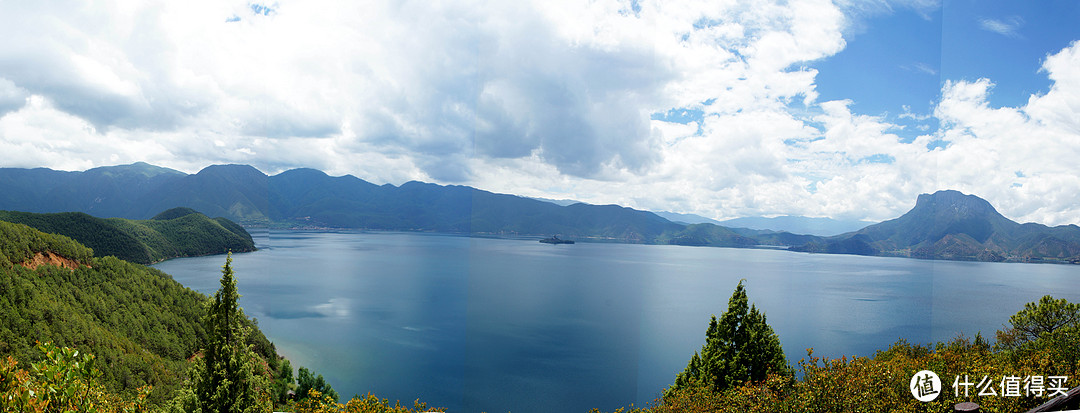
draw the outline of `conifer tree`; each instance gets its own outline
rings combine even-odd
[[[771,373],[791,375],[793,370],[788,365],[778,338],[772,328],[767,324],[765,315],[757,310],[754,305],[748,305],[748,298],[741,280],[730,298],[728,308],[719,319],[713,315],[706,333],[706,342],[701,351],[693,356],[685,370],[677,375],[675,382],[667,391],[669,395],[678,389],[694,386],[708,386],[714,391],[719,391],[751,381],[763,380]]]
[[[234,413],[264,411],[266,406],[259,406],[259,387],[265,387],[261,377],[255,374],[257,367],[256,356],[246,341],[251,329],[243,324],[244,316],[237,302],[239,296],[231,264],[231,252],[223,268],[220,288],[209,301],[203,321],[207,335],[201,363],[196,364],[193,376],[198,406],[202,413]]]
[[[1080,347],[1076,343],[1080,342],[1080,304],[1070,303],[1065,299],[1055,299],[1047,294],[1038,301],[1025,304],[1025,308],[1009,318],[1009,325],[1003,330],[997,332],[997,342],[995,347],[1002,351],[1004,355],[1015,360],[1031,359],[1040,355],[1045,358],[1046,370],[1070,376],[1076,376],[1080,363]]]

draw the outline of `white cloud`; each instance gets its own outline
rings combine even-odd
[[[938,76],[938,71],[932,67],[925,63],[921,62],[917,62],[912,65],[902,67],[906,70],[914,71],[933,76]]]
[[[956,187],[965,187],[986,197],[1001,207],[1006,215],[1019,220],[1057,224],[1080,222],[1080,180],[1074,160],[1080,155],[1080,129],[1074,115],[1066,114],[1071,109],[1080,108],[1080,85],[1075,64],[1080,63],[1080,43],[1075,42],[1045,60],[1043,69],[1054,82],[1049,92],[1044,95],[1033,95],[1025,106],[993,108],[987,102],[993,84],[988,80],[947,82],[943,90],[943,97],[934,114],[948,125],[943,135],[951,144],[939,156],[939,182]]]
[[[911,207],[918,193],[953,187],[988,198],[1011,217],[1051,223],[1080,222],[1077,175],[1073,166],[1080,136],[1080,47],[1075,44],[1047,58],[1043,69],[1054,85],[1019,108],[992,108],[988,102],[992,81],[947,81],[933,114],[943,129],[905,141],[885,118],[858,114],[849,101],[819,102],[811,62],[838,54],[859,17],[905,7],[926,15],[941,5],[937,1],[695,0],[677,3],[643,1],[635,11],[628,1],[519,1],[420,2],[278,1],[269,13],[258,13],[247,1],[207,1],[117,3],[92,9],[23,2],[0,2],[0,77],[0,165],[70,169],[143,161],[193,172],[211,163],[249,163],[271,174],[292,167],[311,167],[381,183],[419,180],[468,184],[494,191],[696,213],[712,217],[781,214],[887,219]],[[676,110],[700,113],[682,124],[649,119],[651,115]],[[915,63],[911,68],[936,76],[937,70]],[[924,121],[928,116],[905,113],[900,118]],[[1023,21],[1008,19],[1013,34]]]
[[[0,117],[0,165],[31,168],[44,165],[61,170],[85,170],[101,164],[129,163],[146,158],[159,158],[168,151],[157,142],[151,140],[100,134],[88,121],[57,109],[47,98],[36,95],[26,98],[27,104],[20,109]]]
[[[10,80],[0,77],[0,116],[10,111],[18,109],[24,105],[27,97],[25,90],[17,86]]]
[[[1032,95],[1024,109],[1027,114],[1049,128],[1065,134],[1074,144],[1076,139],[1080,139],[1080,119],[1077,115],[1080,111],[1080,42],[1075,41],[1057,54],[1048,56],[1040,70],[1046,73],[1053,83],[1049,92],[1044,95]]]
[[[1024,21],[1020,16],[1012,16],[1004,20],[1001,20],[989,18],[979,18],[979,24],[982,29],[1003,35],[1009,37],[1020,37],[1019,28],[1023,25]]]

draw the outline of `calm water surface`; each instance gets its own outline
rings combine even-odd
[[[709,315],[722,313],[737,282],[745,278],[750,300],[766,313],[793,364],[812,346],[817,356],[870,355],[903,337],[917,343],[948,340],[960,333],[971,336],[980,331],[988,338],[1025,304],[1046,294],[1080,303],[1080,266],[955,262],[835,255],[812,255],[785,251],[614,244],[549,245],[531,241],[401,233],[265,231],[252,232],[261,251],[233,256],[243,308],[296,367],[305,366],[324,376],[343,397],[369,393],[404,402],[420,399],[455,412],[582,412],[594,406],[603,410],[653,401],[702,345]],[[175,259],[155,266],[185,285],[209,295],[218,288],[223,256]]]

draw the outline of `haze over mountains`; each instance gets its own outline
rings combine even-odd
[[[870,221],[852,220],[839,220],[830,218],[818,217],[786,216],[778,216],[776,217],[749,217],[737,218],[721,221],[719,225],[736,228],[744,228],[771,231],[785,231],[798,234],[806,234],[822,236],[831,236],[858,230],[874,223]]]
[[[681,224],[652,213],[613,205],[572,204],[561,206],[547,201],[485,191],[469,187],[408,182],[400,186],[373,184],[352,176],[332,177],[314,169],[294,169],[270,177],[248,165],[214,165],[192,175],[139,162],[131,165],[97,168],[82,172],[64,172],[45,169],[0,169],[0,209],[34,212],[84,212],[95,216],[145,219],[170,208],[186,206],[209,216],[221,216],[248,225],[295,227],[423,231],[510,236],[548,236],[556,233],[565,238],[702,246],[743,247],[765,246],[788,247],[797,251],[967,260],[1080,262],[1080,227],[1073,225],[1054,227],[1013,222],[1000,214],[984,199],[950,190],[920,196],[915,207],[901,217],[831,237],[752,228],[732,228],[712,223]],[[756,226],[785,221],[785,225],[817,225],[821,231],[836,231],[839,226],[856,223],[796,217],[779,217],[770,219],[733,221]]]
[[[822,236],[830,236],[858,230],[874,223],[870,221],[848,220],[838,220],[830,218],[818,217],[788,216],[764,217],[742,217],[719,221],[694,214],[677,213],[659,210],[656,214],[670,221],[687,225],[707,223],[732,228],[742,228],[754,230],[784,232]]]

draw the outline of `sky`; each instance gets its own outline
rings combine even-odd
[[[412,180],[472,186],[495,192],[696,214],[711,218],[788,215],[877,220],[894,218],[912,207],[918,194],[951,188],[987,199],[1010,219],[1055,225],[1080,223],[1080,3],[1073,0],[1010,1],[958,0],[832,0],[356,1],[350,0],[25,2],[0,0],[0,157],[0,167],[77,170],[142,161],[191,173],[213,164],[250,164],[271,175],[300,166],[396,185]]]

